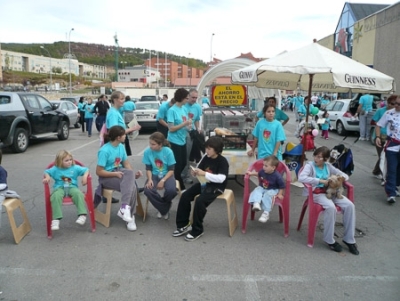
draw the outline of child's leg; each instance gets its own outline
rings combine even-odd
[[[191,203],[194,199],[195,196],[201,193],[201,184],[199,183],[195,183],[189,188],[184,192],[182,194],[178,204],[176,218],[176,225],[178,229],[187,226],[189,222],[190,213],[191,209]]]
[[[263,193],[264,189],[260,186],[257,186],[251,193],[249,197],[249,201],[247,201],[251,204],[256,203],[261,203],[262,197],[263,197]]]
[[[62,219],[63,215],[62,214],[62,206],[64,195],[64,189],[62,188],[57,188],[57,189],[53,191],[50,198],[52,210],[52,218],[53,220],[58,219]]]
[[[78,215],[86,215],[87,213],[87,208],[86,210],[84,195],[78,188],[73,187],[69,189],[69,192],[71,196],[73,202],[77,208]]]
[[[214,201],[219,194],[220,193],[215,193],[212,191],[207,191],[207,188],[206,191],[202,193],[196,198],[193,211],[193,222],[192,229],[190,233],[192,236],[196,237],[201,234],[203,233],[203,221],[206,214],[207,210],[206,208]]]
[[[274,196],[277,195],[278,191],[277,189],[264,189],[264,193],[262,197],[262,199],[261,206],[264,212],[270,212],[272,208],[272,204]]]

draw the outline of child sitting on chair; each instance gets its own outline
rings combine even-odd
[[[260,222],[265,223],[269,220],[269,214],[274,204],[274,198],[277,197],[283,200],[283,189],[285,189],[285,183],[280,173],[276,169],[279,164],[279,161],[276,156],[272,155],[265,158],[263,164],[263,168],[259,171],[247,171],[247,174],[251,176],[258,176],[259,181],[259,185],[251,193],[249,199],[249,203],[253,205],[252,211],[257,211],[264,210],[259,220]]]
[[[67,196],[71,196],[73,202],[77,208],[78,214],[77,224],[84,225],[86,221],[87,210],[85,205],[84,194],[79,190],[77,181],[79,176],[82,176],[82,185],[86,185],[89,172],[88,168],[75,164],[71,153],[65,150],[62,150],[57,153],[54,166],[49,169],[45,170],[44,175],[43,183],[49,183],[51,178],[53,178],[55,182],[53,186],[53,192],[50,197],[52,210],[52,215],[53,219],[51,225],[51,230],[59,230],[59,225],[62,218],[62,208],[63,198]]]

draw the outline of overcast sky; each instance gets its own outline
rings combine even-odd
[[[224,60],[236,57],[243,53],[252,52],[255,57],[264,58],[271,57],[284,51],[299,48],[312,42],[313,38],[320,39],[332,34],[335,30],[345,2],[340,0],[283,0],[273,1],[251,0],[149,0],[145,1],[111,0],[70,0],[66,1],[48,0],[0,0],[1,15],[0,20],[0,43],[52,43],[58,41],[68,41],[69,29],[74,28],[70,36],[71,41],[111,45],[115,44],[113,37],[117,32],[120,47],[134,47],[150,49],[198,59],[208,62],[211,56]],[[357,3],[395,4],[394,0],[361,0],[348,2]]]

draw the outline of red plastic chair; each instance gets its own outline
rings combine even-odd
[[[285,181],[286,185],[284,192],[284,196],[283,200],[278,199],[280,198],[275,198],[275,205],[279,206],[279,221],[284,223],[284,236],[287,237],[289,236],[289,226],[290,204],[290,193],[291,177],[291,173],[285,163],[279,162],[277,170],[283,177]],[[250,176],[246,174],[244,178],[244,192],[243,203],[242,226],[242,233],[246,233],[248,215],[251,204],[248,202],[250,194]],[[254,170],[258,171],[262,169],[264,160],[260,159],[253,163],[248,169],[249,172]],[[251,210],[251,220],[254,220],[255,212]]]
[[[315,233],[319,215],[325,209],[321,205],[314,203],[312,190],[312,186],[309,184],[303,183],[308,190],[309,195],[304,202],[303,205],[298,225],[297,230],[299,231],[301,227],[302,223],[307,207],[309,207],[309,214],[308,235],[308,239],[307,246],[311,248],[314,246]],[[354,186],[348,182],[344,182],[343,184],[347,191],[347,198],[354,203]],[[337,212],[341,212],[341,208],[338,206],[336,206]],[[300,174],[303,168],[299,170],[299,174]]]
[[[87,189],[85,194],[84,192],[89,218],[90,216],[90,220],[92,232],[95,232],[96,228],[95,222],[94,207],[93,200],[92,183],[92,179],[89,173],[87,181]],[[52,211],[50,197],[51,193],[50,192],[50,187],[49,183],[45,183],[44,186],[45,196],[46,218],[47,234],[49,239],[53,238],[52,237],[51,223],[52,221]],[[64,197],[63,201],[63,205],[75,205],[72,201],[71,197]],[[84,166],[80,161],[74,160],[75,164],[82,166]],[[45,168],[48,169],[55,165],[53,161],[52,163]]]

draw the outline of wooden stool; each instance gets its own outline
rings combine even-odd
[[[14,238],[16,244],[19,244],[23,237],[31,231],[31,225],[29,221],[24,207],[22,201],[18,198],[6,198],[2,204],[6,209],[8,215],[11,228]],[[18,208],[19,208],[24,222],[17,227],[14,217],[13,212]]]
[[[148,208],[148,206],[150,202],[148,198],[147,198],[144,211],[143,212],[143,222],[145,222],[147,214]],[[181,191],[180,184],[178,180],[176,180],[176,188],[178,191],[179,199],[181,196]]]
[[[236,206],[235,198],[232,190],[228,189],[225,189],[224,193],[220,195],[215,199],[218,199],[225,200],[227,205],[227,212],[229,229],[229,233],[230,237],[232,237],[238,225],[238,220]],[[190,222],[192,225],[193,221],[193,209],[191,212],[190,218]]]
[[[111,207],[112,201],[112,195],[114,191],[114,190],[107,189],[103,189],[102,192],[102,196],[106,198],[107,199],[106,208],[105,212],[101,212],[97,207],[95,210],[95,220],[101,224],[106,227],[110,226]],[[137,191],[137,204],[136,213],[141,216],[145,216],[144,215],[143,209],[139,193]]]

